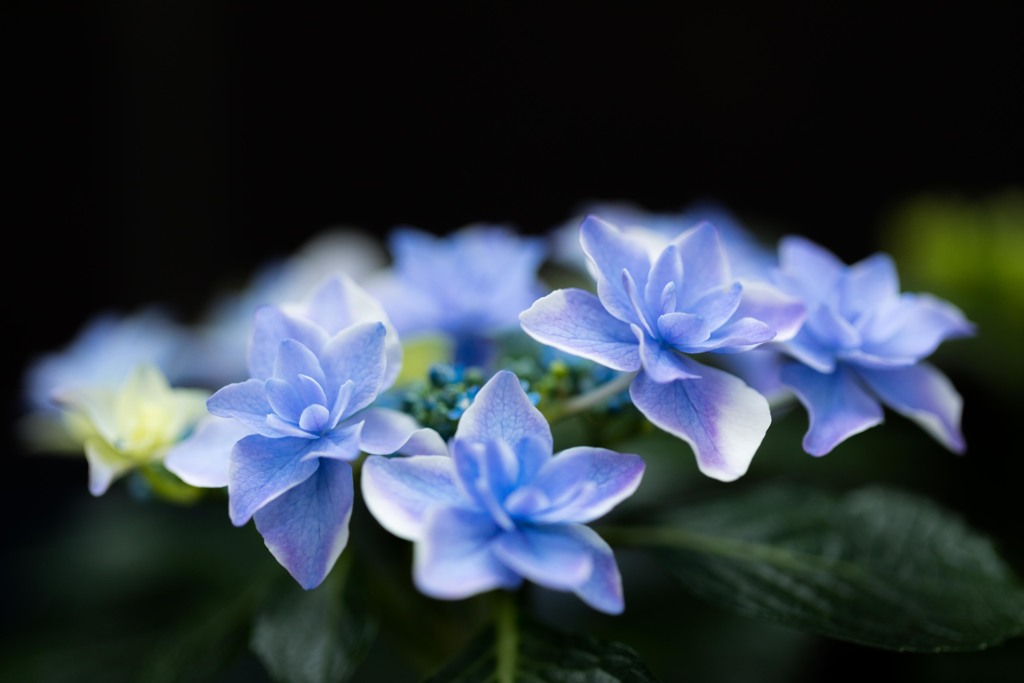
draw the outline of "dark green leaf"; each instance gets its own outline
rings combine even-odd
[[[1024,633],[1024,587],[994,549],[992,543],[931,501],[903,492],[874,487],[855,491],[842,497],[795,487],[769,486],[740,496],[687,508],[674,517],[670,525],[659,528],[608,530],[621,542],[652,546],[659,552],[667,568],[697,595],[743,615],[771,620],[843,640],[886,649],[923,652],[980,650]]]
[[[261,609],[254,622],[250,646],[274,679],[287,683],[335,683],[347,680],[365,656],[377,632],[377,621],[356,597],[352,567],[344,554],[322,585],[312,591],[304,591],[290,579],[277,593],[274,600]]]
[[[562,633],[533,621],[525,620],[513,628],[514,633],[491,626],[478,635],[457,657],[425,683],[656,683],[657,679],[632,648],[620,643],[602,640],[594,637]]]

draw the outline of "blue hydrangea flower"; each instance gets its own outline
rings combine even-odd
[[[515,374],[502,370],[482,387],[471,407],[463,414],[447,455],[400,458],[369,457],[361,470],[363,496],[372,514],[392,534],[415,542],[413,578],[421,592],[440,599],[459,599],[495,588],[514,589],[524,578],[551,589],[573,592],[593,608],[615,615],[624,609],[621,579],[611,547],[585,524],[603,516],[637,489],[645,466],[639,456],[596,448],[574,447],[552,456],[552,434],[546,420],[530,402]]]
[[[882,404],[916,421],[948,449],[960,453],[966,447],[959,427],[963,401],[946,376],[924,360],[944,339],[973,335],[974,327],[958,308],[949,303],[927,294],[900,293],[897,272],[889,255],[879,253],[848,267],[830,252],[809,240],[793,236],[780,241],[779,287],[801,298],[807,305],[809,316],[797,335],[777,345],[792,359],[782,367],[782,379],[809,411],[810,425],[802,443],[807,453],[822,456],[849,437],[884,421]]]
[[[394,259],[394,267],[388,277],[379,279],[369,288],[380,301],[403,338],[438,332],[454,342],[453,361],[467,365],[487,365],[490,337],[518,326],[518,314],[546,291],[538,280],[537,271],[545,255],[543,240],[523,237],[506,227],[474,223],[443,238],[410,228],[400,228],[392,234],[389,245]]]
[[[541,299],[520,316],[523,330],[539,341],[619,371],[638,373],[629,390],[633,403],[653,424],[687,441],[694,450],[701,472],[727,482],[744,474],[769,425],[770,413],[766,399],[732,374],[698,363],[689,356],[704,353],[738,353],[795,333],[804,317],[802,303],[763,283],[741,283],[733,278],[723,244],[715,227],[706,223],[682,232],[652,259],[645,243],[592,215],[580,225],[581,242],[597,278],[597,295],[578,289],[558,290]]]
[[[228,486],[230,520],[239,527],[252,518],[273,555],[305,589],[320,585],[346,544],[353,499],[352,471],[349,463],[363,452],[388,454],[410,447],[422,452],[444,452],[445,444],[436,433],[421,429],[409,415],[370,405],[396,377],[402,348],[378,304],[348,278],[340,275],[325,282],[300,306],[262,306],[255,316],[248,356],[250,379],[223,387],[207,400],[211,414],[237,422],[233,426],[212,419],[196,430],[196,436],[169,452],[166,466],[188,483],[199,486]]]

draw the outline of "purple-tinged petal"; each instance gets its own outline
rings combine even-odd
[[[300,428],[311,433],[319,433],[329,426],[330,414],[326,406],[314,404],[306,407],[302,412],[299,418],[298,423]]]
[[[302,343],[294,339],[285,339],[279,346],[274,365],[273,377],[291,383],[300,375],[308,376],[323,386],[325,378],[320,362],[316,354]]]
[[[683,358],[681,362],[694,374],[699,374],[701,379],[689,379],[660,384],[641,373],[630,386],[630,394],[635,406],[656,426],[686,441],[694,451],[700,470],[706,475],[722,481],[733,481],[745,473],[771,422],[770,410],[766,399],[738,378],[723,371]]]
[[[369,322],[349,327],[336,334],[326,343],[321,358],[329,388],[340,387],[351,379],[355,386],[342,418],[352,414],[370,404],[382,389],[386,371],[385,343],[386,329],[382,322]]]
[[[640,341],[640,354],[644,373],[652,380],[659,383],[665,383],[677,380],[695,378],[690,367],[683,362],[683,357],[673,349],[662,346],[659,342],[644,335],[637,329],[637,336]]]
[[[836,353],[833,349],[823,346],[814,335],[808,331],[802,329],[793,339],[777,344],[783,351],[802,363],[819,372],[828,373],[832,372],[836,366]]]
[[[274,439],[256,435],[250,435],[237,441],[231,453],[228,477],[229,513],[232,523],[237,526],[242,526],[249,520],[255,511],[307,479],[318,469],[318,459],[306,460],[302,458],[311,442],[307,439],[286,437]]]
[[[615,370],[624,371],[634,371],[639,369],[640,363],[636,341],[627,324],[609,314],[595,295],[578,289],[561,289],[535,301],[531,307],[520,314],[520,322],[523,330],[537,341],[565,352],[585,358]]]
[[[364,421],[359,445],[364,452],[380,455],[388,455],[394,453],[419,456],[432,455],[442,455],[447,457],[448,450],[445,442],[436,431],[423,427],[409,415],[395,410],[384,408],[369,408],[359,413],[357,419]]]
[[[963,453],[966,447],[960,428],[963,400],[950,381],[943,373],[928,363],[921,363],[915,366],[892,370],[873,370],[858,368],[857,373],[887,406],[916,422],[945,447],[958,454]]]
[[[854,321],[863,314],[871,312],[899,298],[899,282],[894,261],[886,254],[878,253],[849,267],[841,284],[839,304],[840,310],[846,319]]]
[[[645,287],[644,297],[649,310],[656,313],[663,313],[663,296],[668,288],[673,294],[681,286],[683,274],[682,260],[678,248],[671,243],[662,250],[651,269],[648,281]]]
[[[500,440],[514,447],[525,436],[535,436],[549,450],[554,447],[549,425],[541,413],[533,406],[522,387],[518,378],[514,373],[504,370],[497,373],[481,387],[472,404],[461,417],[454,438],[475,442]]]
[[[578,538],[590,548],[592,569],[590,576],[583,584],[574,589],[574,593],[592,608],[610,614],[621,614],[624,608],[624,600],[621,576],[612,549],[593,529],[583,525],[568,525],[563,529]]]
[[[840,315],[838,311],[831,305],[822,305],[810,313],[805,322],[803,329],[813,335],[825,347],[835,349],[851,349],[859,347],[862,342],[860,331]]]
[[[385,347],[386,367],[383,380],[383,388],[391,387],[400,372],[403,352],[398,334],[381,304],[347,275],[339,273],[327,280],[314,291],[305,303],[295,309],[326,331],[332,337],[346,327],[380,321],[386,328]]]
[[[485,511],[492,516],[496,524],[507,530],[513,528],[514,524],[503,505],[504,500],[513,489],[519,477],[519,463],[510,445],[502,441],[472,442],[463,439],[455,438],[452,443],[452,457],[458,484],[468,499],[472,501],[478,509]]]
[[[250,376],[262,380],[273,376],[275,364],[280,346],[287,339],[296,340],[316,354],[321,350],[328,337],[324,330],[308,320],[289,314],[276,306],[262,306],[255,312],[252,332],[250,336],[247,363]]]
[[[199,422],[189,437],[170,448],[164,460],[165,467],[189,485],[206,488],[218,488],[227,486],[231,455],[234,444],[252,433],[245,424],[237,420],[209,415]]]
[[[803,439],[804,450],[812,455],[819,456],[827,454],[847,438],[883,422],[883,411],[878,401],[864,390],[853,371],[841,363],[832,374],[819,373],[808,367],[793,363],[788,363],[782,367],[782,382],[794,392],[809,413],[809,428]]]
[[[775,341],[785,341],[793,338],[803,324],[807,314],[806,307],[800,299],[786,294],[771,285],[759,282],[745,282],[743,292],[743,297],[733,317],[737,318],[752,317],[765,323],[776,332]]]
[[[662,339],[671,346],[679,347],[704,341],[708,339],[713,329],[703,317],[692,313],[680,312],[670,312],[660,316],[657,321],[658,332]]]
[[[754,347],[772,340],[775,336],[775,332],[764,322],[750,318],[742,318],[733,321],[717,330],[707,341],[683,347],[679,350],[689,353],[697,353],[709,351],[720,353],[736,353],[748,351]]]
[[[876,355],[859,350],[853,350],[849,351],[842,351],[837,354],[837,358],[848,363],[853,366],[883,370],[905,367],[916,364],[918,359],[911,357],[895,357],[891,356],[887,357]]]
[[[499,535],[493,543],[494,554],[500,561],[519,575],[538,584],[554,590],[571,590],[584,583],[593,571],[591,548],[575,534],[567,533],[562,526],[546,527],[526,527]]]
[[[798,293],[811,308],[819,303],[824,296],[828,295],[839,281],[845,271],[845,264],[824,248],[807,239],[796,236],[786,236],[781,239],[779,245],[779,258],[782,280],[787,281],[787,289],[793,289],[793,293]]]
[[[328,574],[347,543],[353,500],[352,469],[347,463],[335,461],[323,461],[315,472],[304,481],[269,503],[254,514],[255,525],[273,556],[305,590],[318,587]]]
[[[656,320],[655,313],[647,309],[646,305],[642,300],[640,296],[640,291],[632,275],[624,269],[621,274],[622,284],[633,311],[635,324],[640,324],[650,337],[655,337],[654,326],[651,322]]]
[[[285,420],[296,423],[309,402],[303,400],[297,389],[283,379],[270,378],[264,382],[264,392],[266,400],[272,411]]]
[[[213,414],[220,417],[237,419],[248,427],[252,432],[272,437],[279,435],[278,431],[268,424],[266,417],[274,412],[267,399],[264,380],[250,379],[243,382],[230,384],[215,392],[207,401],[207,408]]]
[[[381,456],[369,456],[364,463],[360,474],[363,499],[374,518],[389,532],[401,538],[417,542],[423,535],[427,510],[437,506],[470,508],[471,504],[456,484],[453,460],[449,456],[435,455],[406,458],[388,458]]]
[[[267,428],[270,430],[270,434],[262,434],[271,438],[290,437],[300,438],[308,440],[315,439],[316,435],[301,428],[296,424],[285,419],[275,414],[269,414],[266,419]]]
[[[547,524],[567,522],[586,523],[597,519],[606,514],[619,503],[634,493],[640,483],[645,468],[644,461],[637,455],[620,453],[602,448],[574,447],[561,452],[547,462],[530,485],[544,492],[546,498],[552,501],[559,500],[562,492],[575,488],[584,494],[575,496],[558,507],[552,508],[532,517],[530,521]],[[584,483],[588,485],[584,488],[579,485]]]
[[[360,451],[361,430],[363,425],[362,421],[352,420],[337,427],[325,433],[318,438],[308,442],[308,447],[302,455],[303,460],[311,460],[319,458],[347,461],[352,461],[359,457]]]
[[[651,265],[646,249],[640,241],[627,236],[615,226],[594,216],[588,216],[580,225],[580,240],[585,253],[596,271],[597,289],[601,302],[611,315],[624,322],[633,322],[635,315],[632,305],[622,284],[622,270],[630,272],[639,291],[644,291]]]
[[[355,384],[351,379],[342,384],[338,391],[333,404],[329,412],[330,416],[329,421],[332,428],[338,425],[342,420],[343,416],[352,413],[348,408],[355,390]]]
[[[743,285],[737,281],[730,285],[714,288],[707,291],[688,308],[688,312],[698,315],[705,320],[709,330],[716,330],[728,321],[734,314],[743,299]]]
[[[899,305],[889,315],[891,321],[878,321],[864,330],[866,341],[862,350],[873,355],[921,359],[931,354],[941,342],[947,339],[971,336],[975,331],[974,325],[968,321],[960,309],[947,302],[927,294],[903,294]],[[880,333],[882,328],[894,329],[894,334],[885,339]]]
[[[679,309],[684,310],[692,310],[693,306],[710,290],[716,290],[733,283],[725,249],[717,229],[709,223],[705,222],[687,230],[672,241],[680,248],[683,265],[683,275],[682,286],[679,292]]]
[[[776,349],[769,347],[759,347],[743,353],[725,355],[721,357],[720,362],[725,370],[739,377],[751,387],[766,397],[771,404],[788,396],[789,391],[781,382],[781,367],[783,363],[788,361],[787,357]]]
[[[514,589],[521,584],[522,578],[503,564],[494,554],[492,547],[494,540],[502,532],[489,514],[456,508],[434,507],[427,513],[420,542],[414,546],[414,580],[419,590],[429,596],[441,599],[462,599],[478,593],[497,588]]]

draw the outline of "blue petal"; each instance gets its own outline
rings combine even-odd
[[[438,455],[406,458],[387,458],[380,456],[369,456],[364,463],[360,474],[363,497],[370,512],[385,529],[398,537],[415,541],[423,536],[426,512],[433,507],[471,507],[455,480],[454,465],[451,457]]]
[[[819,373],[803,365],[790,363],[783,366],[781,376],[783,383],[792,390],[807,410],[809,415],[809,429],[803,440],[803,448],[809,453],[816,456],[825,455],[847,438],[883,422],[883,411],[878,401],[864,390],[853,371],[841,363],[832,374]]]
[[[320,433],[328,426],[330,418],[329,410],[324,406],[315,404],[306,407],[302,412],[298,421],[299,427],[304,430],[313,433]]]
[[[381,303],[345,274],[337,274],[315,290],[309,299],[303,311],[305,315],[325,330],[332,337],[346,327],[373,322],[381,322],[386,328],[385,347],[386,367],[383,380],[383,388],[391,387],[401,370],[403,351],[398,334]]]
[[[663,297],[667,288],[674,293],[682,286],[683,268],[678,248],[671,243],[659,255],[650,271],[648,282],[645,287],[644,298],[649,309],[657,313],[668,312],[663,309]]]
[[[535,436],[550,450],[554,447],[550,428],[546,420],[530,401],[516,375],[508,371],[498,371],[478,392],[473,402],[460,419],[455,437],[473,442],[485,442],[493,440],[501,440],[513,447],[525,436]]]
[[[786,236],[781,239],[779,245],[780,279],[786,283],[786,290],[799,294],[810,307],[820,303],[824,297],[830,294],[846,270],[845,264],[824,248],[807,239],[796,236]]]
[[[244,382],[227,385],[216,392],[207,400],[207,408],[211,413],[220,417],[237,419],[248,427],[252,432],[270,437],[277,436],[279,432],[267,424],[267,416],[274,412],[267,399],[263,380],[249,379]]]
[[[635,328],[640,344],[640,354],[644,373],[654,381],[660,383],[664,383],[682,379],[691,379],[696,377],[692,372],[692,368],[684,363],[681,355],[673,349],[666,348],[656,341],[648,337]]]
[[[496,588],[515,589],[522,583],[521,577],[503,564],[494,554],[492,545],[501,530],[488,514],[456,508],[439,507],[431,510],[427,515],[421,540],[414,548],[414,579],[418,589],[429,596],[442,599],[460,599]]]
[[[732,317],[741,303],[743,296],[743,285],[737,281],[729,285],[714,288],[707,291],[688,307],[687,311],[703,318],[710,330],[716,330]]]
[[[251,434],[235,443],[231,454],[228,485],[229,501],[229,513],[232,523],[238,526],[244,525],[256,511],[291,488],[305,481],[316,471],[318,463],[317,459],[307,460],[302,458],[311,442],[307,439],[286,437],[274,439]]]
[[[763,322],[752,318],[742,318],[733,321],[718,329],[707,341],[683,347],[679,350],[688,353],[697,353],[711,351],[719,353],[736,353],[746,351],[772,340],[775,336],[775,332]]]
[[[303,459],[308,460],[319,458],[325,458],[346,461],[355,460],[360,454],[360,442],[363,423],[356,418],[350,421],[341,423],[335,428],[325,433],[318,438],[307,442],[306,450],[302,455]]]
[[[291,339],[285,339],[280,345],[275,359],[273,377],[292,383],[300,375],[309,376],[319,384],[323,386],[325,378],[321,364],[316,354],[309,348],[297,340]]]
[[[894,263],[888,255],[879,253],[863,260],[847,268],[841,283],[839,305],[841,313],[846,319],[854,321],[860,316],[892,302],[899,296],[899,282]]]
[[[266,379],[273,376],[279,348],[286,339],[296,340],[311,350],[314,354],[319,352],[328,337],[324,330],[308,320],[287,313],[275,306],[262,306],[256,311],[248,350],[247,363],[250,377],[260,379]]]
[[[928,363],[921,363],[915,366],[891,370],[873,370],[858,368],[857,373],[887,406],[916,422],[944,446],[957,453],[963,453],[966,446],[960,427],[963,403],[962,398],[945,375]]]
[[[724,481],[733,481],[745,473],[771,422],[770,410],[766,399],[738,378],[725,372],[682,358],[681,362],[694,374],[699,374],[701,379],[689,379],[660,384],[641,373],[629,388],[635,406],[658,427],[686,441],[694,451],[700,470],[708,476]]]
[[[327,387],[331,389],[341,386],[351,379],[354,383],[353,393],[341,418],[352,414],[370,404],[382,389],[386,371],[385,341],[386,329],[381,322],[371,322],[352,326],[341,331],[328,341],[321,356],[321,362],[327,377]]]
[[[284,380],[273,377],[265,381],[264,388],[265,397],[273,412],[288,422],[297,423],[303,410],[310,404],[303,400],[297,389]]]
[[[385,408],[369,408],[359,413],[357,418],[363,421],[360,443],[361,449],[368,453],[384,455],[395,453],[420,456],[425,455],[442,455],[447,456],[448,450],[445,442],[436,431],[422,427],[415,419],[405,413]]]
[[[818,372],[829,373],[836,368],[836,353],[834,349],[824,346],[809,330],[802,329],[790,340],[779,343],[779,347],[789,355]]]
[[[568,525],[563,528],[566,532],[575,536],[590,548],[592,570],[589,578],[574,590],[575,594],[594,609],[610,614],[621,614],[624,609],[624,600],[621,576],[612,549],[593,529],[583,525]]]
[[[580,229],[580,240],[585,253],[596,270],[597,290],[602,303],[609,313],[624,322],[634,322],[635,314],[621,281],[623,269],[631,274],[639,290],[644,291],[651,265],[649,257],[642,243],[625,235],[616,227],[594,216],[588,216],[582,223]]]
[[[749,317],[764,322],[777,333],[773,341],[783,341],[791,339],[796,335],[805,320],[807,312],[805,305],[799,298],[785,294],[771,285],[759,282],[746,282],[744,286],[742,299],[733,316],[734,319]]]
[[[946,339],[966,337],[974,334],[974,325],[967,320],[960,309],[945,301],[929,295],[903,294],[899,305],[885,315],[884,319],[874,320],[864,329],[865,342],[862,348],[865,352],[882,357],[920,359],[928,356]]]
[[[511,446],[502,441],[473,442],[455,437],[452,443],[452,456],[458,484],[468,500],[472,501],[475,507],[491,516],[495,523],[505,529],[512,529],[515,525],[503,505],[505,499],[513,489],[519,477],[519,464]]]
[[[671,346],[678,347],[690,345],[704,341],[708,339],[713,328],[708,325],[706,320],[700,316],[692,313],[682,312],[670,312],[660,316],[657,321],[658,332],[661,338]]]
[[[726,253],[718,231],[709,223],[703,223],[684,232],[672,242],[680,248],[683,265],[683,277],[682,286],[679,291],[679,309],[689,311],[709,290],[716,290],[733,283]]]
[[[571,590],[581,585],[590,577],[593,568],[590,547],[577,536],[566,532],[561,526],[548,527],[527,527],[502,534],[496,538],[493,547],[495,556],[514,572],[535,583],[556,590]]]
[[[595,295],[578,289],[557,290],[533,303],[531,307],[520,314],[521,325],[524,331],[539,342],[619,371],[634,371],[640,368],[640,363],[636,341],[627,324],[609,314]]]
[[[164,461],[166,468],[189,485],[206,488],[227,487],[232,448],[235,443],[252,433],[245,424],[237,420],[209,415],[200,421],[190,436],[169,449]]]
[[[530,484],[544,493],[546,498],[560,504],[532,516],[531,521],[545,524],[566,522],[583,523],[595,520],[606,514],[619,503],[634,493],[640,483],[645,467],[643,460],[637,455],[620,453],[602,448],[574,447],[561,452],[547,462]],[[570,490],[573,494],[567,497],[562,494]]]
[[[257,511],[254,516],[255,525],[273,556],[304,589],[310,590],[321,584],[328,574],[347,543],[353,500],[352,469],[347,463],[327,460],[307,479]]]

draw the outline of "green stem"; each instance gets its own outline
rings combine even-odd
[[[627,389],[638,373],[633,371],[621,374],[591,391],[572,398],[549,412],[547,418],[549,422],[554,422],[586,411],[602,404],[623,390]]]
[[[517,665],[518,643],[517,608],[514,594],[507,591],[498,591],[495,608],[496,642],[496,673],[498,683],[514,683]]]

